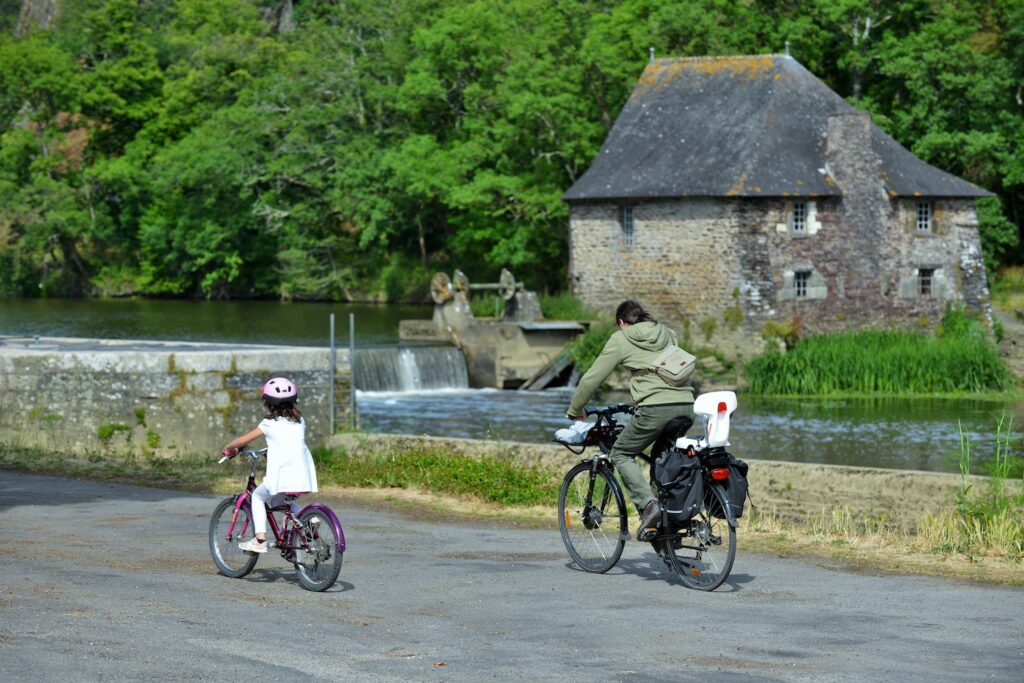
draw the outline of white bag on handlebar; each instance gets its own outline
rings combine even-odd
[[[557,430],[554,436],[555,440],[565,443],[572,444],[581,444],[585,442],[587,433],[596,423],[577,420],[568,428]]]

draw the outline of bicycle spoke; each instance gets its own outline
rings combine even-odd
[[[613,566],[621,554],[624,543],[622,529],[625,523],[625,510],[621,495],[617,490],[609,472],[603,469],[593,473],[589,464],[584,463],[571,470],[564,481],[559,497],[560,523],[564,543],[574,561],[584,570],[592,572],[605,572]]]
[[[665,541],[665,547],[671,561],[672,568],[688,586],[705,591],[714,590],[728,577],[735,555],[735,529],[729,526],[727,521],[716,516],[713,512],[723,509],[719,494],[712,489],[696,516],[688,522],[686,540],[680,538],[677,544],[671,539]]]

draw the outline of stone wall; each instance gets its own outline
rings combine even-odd
[[[864,180],[875,165],[870,154],[835,154],[832,172],[843,187],[843,197],[759,198],[699,198],[649,201],[633,204],[633,244],[627,244],[616,204],[572,204],[569,218],[572,290],[584,303],[610,314],[622,299],[636,298],[660,320],[674,327],[692,348],[712,347],[739,358],[754,356],[765,348],[761,335],[767,320],[785,324],[798,321],[804,335],[856,328],[900,326],[925,329],[938,323],[948,302],[960,302],[990,318],[991,312],[973,199],[929,200],[933,226],[926,232],[917,229],[918,198],[889,197],[878,180]],[[806,227],[801,231],[793,230],[792,217],[797,200],[806,207]],[[931,292],[921,295],[919,277],[923,268],[931,272]],[[810,274],[799,297],[794,279],[802,272]],[[853,129],[865,123],[860,117],[850,117]]]
[[[805,522],[823,512],[847,508],[858,519],[881,520],[896,528],[913,531],[926,514],[950,507],[961,482],[960,476],[955,474],[759,460],[742,457],[749,464],[750,503],[788,522]],[[525,465],[536,465],[566,471],[582,458],[557,445],[414,436],[347,433],[335,436],[330,443],[354,455],[373,454],[397,450],[433,448],[468,457],[489,456],[512,460]],[[981,477],[970,477],[975,491],[983,491],[987,481]],[[1007,483],[1013,492],[1020,491],[1020,481]]]
[[[44,339],[35,341],[0,338],[0,443],[89,453],[114,449],[169,456],[180,453],[215,453],[229,440],[254,428],[264,414],[259,398],[261,385],[273,375],[292,377],[300,389],[299,407],[307,423],[307,440],[311,447],[325,442],[329,434],[329,350],[297,347],[241,347],[225,345]],[[338,350],[335,390],[338,426],[346,426],[348,420],[350,375],[347,348]]]
[[[611,315],[621,301],[629,297],[638,300],[660,320],[670,325],[694,346],[733,345],[739,349],[758,333],[748,316],[751,311],[773,306],[774,296],[767,278],[769,260],[747,249],[747,241],[740,241],[741,217],[739,200],[692,199],[644,202],[633,207],[634,244],[627,247],[619,221],[618,206],[607,204],[576,204],[571,207],[570,240],[573,292],[587,305]],[[749,356],[760,352],[763,345],[759,343]]]

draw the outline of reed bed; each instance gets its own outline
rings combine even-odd
[[[809,337],[786,353],[772,352],[756,358],[745,366],[751,393],[774,395],[824,395],[838,393],[895,394],[922,394],[1003,390],[1013,387],[1013,377],[992,343],[974,334],[948,334],[937,336],[909,331],[887,330],[865,330]]]

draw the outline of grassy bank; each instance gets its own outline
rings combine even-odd
[[[897,530],[883,518],[860,517],[841,507],[808,516],[797,522],[782,522],[774,510],[750,507],[741,522],[740,549],[749,552],[769,552],[787,556],[817,557],[823,566],[884,572],[924,574],[1024,586],[1024,499],[1006,494],[1005,477],[996,477],[989,488],[974,490],[966,485],[940,514],[924,519],[916,533]],[[556,530],[556,494],[565,468],[526,467],[493,457],[465,457],[438,449],[406,448],[353,456],[342,450],[318,450],[315,455],[322,495],[341,497],[341,504],[384,506],[398,511],[482,523],[529,526]],[[71,456],[38,450],[0,446],[0,467],[21,470],[225,495],[238,489],[248,469],[240,461],[218,466],[211,457],[155,458],[112,453]],[[963,459],[966,474],[971,468],[970,446],[966,443]],[[1009,429],[1000,435],[1004,450],[1009,444]]]

